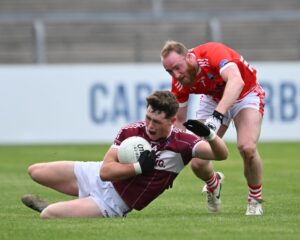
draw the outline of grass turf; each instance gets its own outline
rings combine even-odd
[[[172,189],[167,191],[141,212],[134,211],[123,219],[77,219],[41,220],[36,212],[22,205],[20,198],[24,193],[33,193],[41,195],[51,202],[70,199],[72,198],[35,184],[27,174],[27,168],[31,163],[59,160],[71,160],[96,161],[101,160],[108,146],[88,145],[22,146],[0,146],[0,187],[1,191],[0,204],[0,240],[44,240],[62,239],[66,240],[87,239],[153,239],[157,240],[162,239],[241,239],[245,240],[262,239],[299,239],[300,231],[300,190],[299,186],[300,166],[299,158],[300,150],[300,143],[262,143],[259,147],[264,163],[264,208],[265,214],[261,217],[250,217],[244,216],[246,204],[247,189],[243,174],[243,165],[238,153],[233,144],[228,144],[230,151],[229,159],[222,162],[215,162],[215,169],[223,171],[226,177],[222,193],[223,208],[220,214],[208,214],[206,208],[205,195],[202,196],[200,191],[203,184],[193,175],[189,166],[185,168],[175,181]]]

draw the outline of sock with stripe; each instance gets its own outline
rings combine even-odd
[[[262,185],[248,185],[249,189],[248,198],[248,202],[251,199],[257,199],[261,200],[262,198]]]
[[[216,173],[217,172],[214,172],[212,177],[208,180],[206,181],[207,187],[207,189],[209,192],[213,192],[217,187],[219,183],[219,179]]]

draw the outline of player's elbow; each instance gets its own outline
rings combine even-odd
[[[103,165],[100,170],[99,175],[101,180],[104,181],[109,181],[111,180],[110,177],[108,169],[105,165]]]

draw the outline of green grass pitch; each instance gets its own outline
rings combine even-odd
[[[222,193],[223,206],[221,212],[217,214],[209,214],[206,209],[205,196],[200,194],[203,183],[196,179],[188,165],[175,181],[172,189],[167,191],[141,212],[134,211],[123,219],[79,219],[41,220],[38,214],[22,205],[20,198],[24,193],[34,193],[42,196],[51,202],[70,199],[69,197],[39,185],[31,180],[27,174],[27,168],[31,163],[59,160],[71,160],[96,161],[101,160],[109,145],[88,145],[12,146],[0,146],[0,187],[1,191],[0,204],[0,240],[50,240],[61,239],[65,240],[100,239],[112,240],[141,239],[157,240],[162,239],[203,239],[207,240],[214,239],[230,240],[235,239],[250,240],[267,239],[275,240],[300,239],[300,143],[260,143],[259,148],[264,164],[264,188],[263,195],[266,201],[264,205],[265,214],[261,217],[248,217],[244,215],[246,204],[247,189],[243,175],[243,165],[234,144],[228,144],[230,152],[228,160],[221,162],[215,162],[215,169],[223,171],[226,177]]]

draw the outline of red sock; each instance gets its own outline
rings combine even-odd
[[[210,192],[213,192],[217,187],[219,183],[219,179],[216,173],[214,172],[213,176],[207,181],[206,182],[207,186],[207,190]]]
[[[257,186],[252,185],[248,185],[249,189],[248,200],[251,199],[261,199],[262,197],[262,185],[255,185]]]

